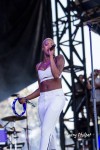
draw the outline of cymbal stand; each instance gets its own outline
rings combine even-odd
[[[15,150],[17,150],[17,140],[15,136],[17,135],[15,128],[15,119],[14,122],[14,133],[15,141],[14,139]]]
[[[12,150],[12,135],[8,138],[10,138],[10,150]]]

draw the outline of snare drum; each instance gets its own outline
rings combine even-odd
[[[0,145],[6,145],[7,143],[7,134],[5,129],[4,128],[0,128]]]

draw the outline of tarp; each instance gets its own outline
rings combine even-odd
[[[51,37],[52,39],[52,21],[51,4],[50,0],[15,0],[0,0],[0,101],[1,101],[24,88],[33,83],[37,80],[37,77],[35,67],[36,65],[42,58],[41,48],[42,40],[47,37]]]

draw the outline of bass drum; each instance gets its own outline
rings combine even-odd
[[[7,143],[7,134],[5,129],[4,128],[0,128],[0,146],[5,146]]]

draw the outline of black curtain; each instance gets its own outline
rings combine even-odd
[[[37,77],[35,67],[38,62],[41,61],[42,57],[41,48],[42,40],[47,37],[53,37],[52,33],[52,18],[51,5],[51,1],[49,0],[39,0],[33,1],[35,0],[0,0],[0,101],[1,101],[24,88],[33,83],[37,80]]]

